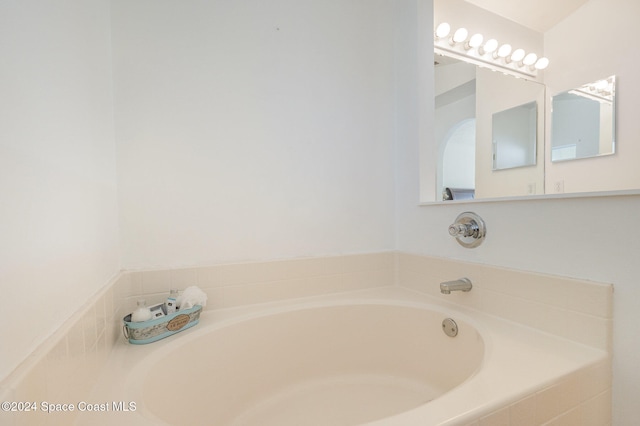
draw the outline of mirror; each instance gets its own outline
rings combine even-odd
[[[421,107],[429,118],[420,122],[425,130],[420,138],[420,196],[423,203],[444,201],[446,188],[472,191],[475,199],[572,194],[588,196],[624,192],[640,193],[640,144],[633,143],[640,132],[640,122],[632,115],[640,106],[640,86],[633,84],[638,71],[638,59],[625,53],[634,49],[634,42],[640,35],[640,30],[632,16],[637,16],[637,2],[613,0],[607,4],[594,0],[577,0],[561,7],[557,2],[529,3],[538,13],[525,10],[527,3],[514,9],[512,0],[433,0],[433,21],[428,28],[433,37],[434,61],[441,63],[429,71],[432,60],[425,55],[419,63],[420,73],[427,76],[424,87],[428,87],[431,71],[436,82],[435,103],[427,90],[420,99],[421,105],[433,105],[433,114],[429,106]],[[500,113],[535,101],[537,106],[536,151],[534,160],[529,150],[528,157],[504,163],[500,154],[511,149],[501,144],[498,131],[494,137],[494,118],[500,122]],[[473,68],[475,76],[439,92],[439,67],[444,66],[452,57]],[[506,43],[516,52],[534,53],[549,59],[548,67],[542,71],[526,68],[511,56],[502,57],[498,52]],[[542,88],[543,96],[501,103],[512,94],[512,84],[505,79],[532,84]],[[583,92],[591,86],[585,82],[611,82],[610,99],[588,99]],[[453,145],[445,144],[446,139],[472,133],[475,128],[476,141],[473,145],[460,139]],[[474,169],[474,176],[462,181],[449,177],[455,168],[469,172]],[[447,108],[459,111],[459,121],[445,121],[442,111]],[[497,81],[492,89],[485,89],[480,75],[488,74]],[[506,76],[503,68],[516,63],[523,74]],[[439,37],[436,32],[442,23],[450,24],[450,33]],[[497,40],[498,50],[484,51],[485,44]],[[483,41],[472,40],[478,34]],[[435,137],[429,134],[435,127]],[[596,60],[594,50],[600,52]],[[468,95],[475,87],[475,95]]]
[[[537,109],[537,102],[534,101],[502,111],[493,114],[492,124],[493,170],[503,170],[513,168],[536,165]]]
[[[538,135],[544,135],[544,115],[538,113],[538,105],[544,105],[546,88],[542,84],[493,71],[451,57],[437,55],[435,62],[435,137],[438,148],[436,190],[440,200],[449,200],[534,194],[544,189],[544,143],[537,143]]]
[[[615,153],[615,75],[606,79],[600,80],[553,96],[552,101],[551,132],[551,162],[574,160],[611,154]]]

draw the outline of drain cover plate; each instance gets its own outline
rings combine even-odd
[[[456,323],[453,319],[449,318],[442,320],[442,328],[445,334],[450,337],[454,337],[457,336],[458,332],[458,327]]]

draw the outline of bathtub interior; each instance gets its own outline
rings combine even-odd
[[[360,424],[394,415],[422,405],[464,382],[478,370],[483,360],[484,344],[479,332],[466,322],[458,321],[460,333],[453,339],[442,332],[443,313],[428,310],[394,305],[346,305],[294,310],[238,322],[203,333],[166,351],[147,368],[141,386],[143,406],[155,417],[169,424],[264,425]]]

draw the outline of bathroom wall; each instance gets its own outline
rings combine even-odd
[[[222,262],[368,252],[393,249],[394,36],[395,5],[389,1],[346,2],[339,0],[304,2],[290,0],[227,2],[221,1],[113,0],[113,35],[120,220],[125,269],[205,265]]]
[[[10,0],[0,2],[0,169],[0,285],[3,300],[0,327],[0,380],[4,377],[119,271],[114,134],[113,130],[109,6],[107,0],[78,0],[59,2],[40,0]]]
[[[633,425],[640,416],[636,395],[640,394],[640,342],[634,337],[640,335],[640,320],[639,313],[640,288],[634,265],[640,257],[640,243],[626,224],[635,222],[640,206],[640,196],[635,195],[598,198],[577,198],[494,202],[456,203],[444,205],[419,206],[419,138],[427,134],[420,131],[432,124],[432,116],[411,89],[425,85],[412,70],[398,75],[400,81],[399,104],[406,110],[398,114],[399,122],[397,152],[397,244],[400,251],[438,256],[486,264],[605,282],[614,283],[614,300],[613,423],[617,426]],[[477,249],[465,249],[447,234],[447,227],[460,212],[474,210],[488,223],[487,240]],[[620,103],[619,134],[627,146],[637,144],[637,121],[633,116],[638,109],[633,102],[638,87],[634,87],[632,77],[627,75],[624,91],[621,85],[620,94],[626,101]],[[614,60],[623,72],[638,66],[638,59],[619,48],[619,34],[615,43],[612,38],[608,48],[618,52]],[[420,20],[413,20],[413,40],[432,31],[416,24],[432,25],[423,15],[430,13],[426,1],[413,6],[414,12],[422,14]],[[618,0],[614,2],[596,1],[597,5],[620,11],[627,16],[640,16],[636,2]],[[416,69],[421,62],[429,62],[417,55],[417,49],[408,49],[397,59]],[[633,41],[639,29],[627,25],[630,19],[620,19],[617,25],[624,25],[610,37],[615,37],[618,32],[627,34]],[[597,55],[602,53],[581,42],[571,45]],[[581,35],[605,36],[594,23],[591,30]],[[451,278],[458,278],[456,271],[452,269]],[[576,63],[576,67],[583,69],[588,65]],[[404,36],[410,35],[411,29],[407,26]],[[411,43],[412,38],[408,36],[404,43]]]
[[[433,109],[424,101],[431,93],[432,0],[293,2],[186,2],[113,0],[112,4],[119,194],[124,266],[128,268],[166,268],[227,261],[380,251],[396,248],[402,251],[614,283],[614,315],[617,326],[614,331],[614,425],[627,425],[640,416],[634,397],[640,392],[640,356],[638,304],[640,289],[633,266],[640,254],[640,244],[629,230],[640,208],[640,196],[627,196],[419,206],[419,140],[433,127]],[[111,89],[109,2],[97,0],[44,1],[6,0],[0,3],[0,118],[0,191],[4,196],[0,216],[0,280],[7,303],[2,314],[17,321],[2,321],[0,361],[0,378],[9,371],[119,270],[115,161]],[[487,241],[475,250],[464,249],[448,236],[447,227],[462,210],[476,210],[488,223]],[[620,136],[635,142],[633,98],[621,88]],[[613,43],[617,65],[634,68],[639,61]],[[633,1],[615,0],[627,15]],[[638,34],[633,27],[620,26],[620,32]]]

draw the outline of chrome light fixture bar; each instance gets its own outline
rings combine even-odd
[[[539,71],[543,70],[549,66],[549,60],[544,57],[539,57],[533,52],[528,53],[520,48],[514,50],[509,43],[500,44],[496,39],[485,40],[482,34],[477,33],[470,36],[467,28],[458,28],[452,33],[450,24],[443,22],[437,26],[434,37],[434,52],[460,59],[519,77],[536,79]]]

